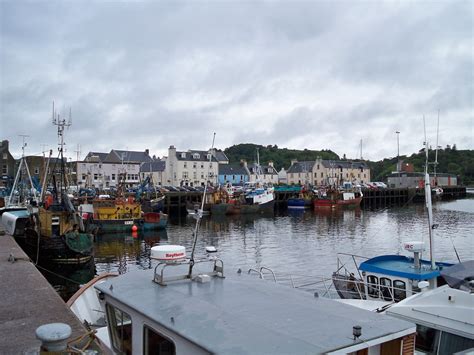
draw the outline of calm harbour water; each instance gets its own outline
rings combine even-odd
[[[402,248],[402,242],[423,240],[428,246],[427,212],[422,203],[398,208],[390,208],[376,211],[360,210],[320,211],[277,211],[274,216],[261,216],[203,217],[196,247],[196,257],[205,256],[205,246],[212,245],[218,249],[218,255],[224,262],[226,273],[234,273],[240,268],[245,271],[252,267],[267,266],[277,273],[330,277],[337,267],[337,253],[349,253],[370,257],[382,254],[407,254]],[[189,254],[191,248],[195,219],[189,215],[178,218],[171,218],[167,230],[143,235],[131,235],[115,234],[99,236],[95,244],[95,262],[82,269],[72,268],[53,271],[70,279],[69,280],[44,272],[48,279],[66,299],[78,288],[78,284],[85,283],[96,274],[107,272],[123,273],[137,269],[148,269],[156,266],[156,261],[150,259],[150,248],[157,243],[163,243],[184,245]],[[435,203],[433,210],[435,222],[440,225],[435,231],[435,255],[437,260],[456,262],[455,246],[462,261],[474,258],[474,195],[470,194],[466,199]]]

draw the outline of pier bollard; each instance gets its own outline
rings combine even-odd
[[[67,341],[71,335],[72,331],[71,327],[67,324],[61,323],[51,323],[40,326],[36,330],[36,335],[38,339],[42,342],[41,346],[41,350],[52,352],[58,352],[65,351],[67,347]]]

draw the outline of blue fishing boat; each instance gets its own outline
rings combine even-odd
[[[404,249],[413,253],[413,257],[397,255],[384,255],[366,259],[358,265],[356,259],[364,257],[342,253],[338,254],[338,267],[332,276],[334,285],[340,297],[346,299],[380,300],[398,302],[420,291],[419,282],[426,281],[429,289],[434,289],[446,283],[440,276],[440,271],[454,264],[435,261],[434,248],[434,230],[438,227],[433,221],[430,178],[428,172],[428,146],[426,141],[425,187],[425,199],[428,217],[429,245],[430,260],[422,260],[421,256],[425,249],[424,242],[418,241],[404,243]],[[356,271],[351,271],[342,260],[343,255],[350,256],[356,267]]]

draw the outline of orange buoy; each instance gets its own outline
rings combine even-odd
[[[135,232],[138,230],[138,227],[135,225],[132,226],[132,231]]]

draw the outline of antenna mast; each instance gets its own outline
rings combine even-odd
[[[438,110],[437,129],[436,147],[435,152],[434,172],[434,179],[436,187],[438,185],[437,180],[437,171],[438,159],[437,161],[438,156],[438,152],[439,128],[439,108]]]
[[[191,255],[189,263],[189,267],[188,278],[191,278],[192,274],[192,270],[194,265],[194,254],[197,241],[197,237],[201,218],[202,218],[202,215],[206,198],[206,195],[209,175],[209,171],[208,169],[208,174],[205,185],[203,193],[201,205],[201,209],[198,212],[196,218],[197,218],[195,227],[193,235],[193,241]],[[209,167],[212,161],[212,154],[214,147],[216,133],[214,132],[213,136],[212,145],[209,156]]]
[[[56,113],[54,106],[54,100],[53,102],[52,119],[52,123],[58,127],[58,143],[59,147],[58,148],[60,160],[61,168],[60,192],[61,194],[64,186],[66,188],[66,179],[64,159],[64,133],[65,128],[69,128],[72,124],[72,109],[69,110],[69,117],[67,122],[66,119],[60,117],[60,115]],[[56,197],[59,203],[59,196]]]

